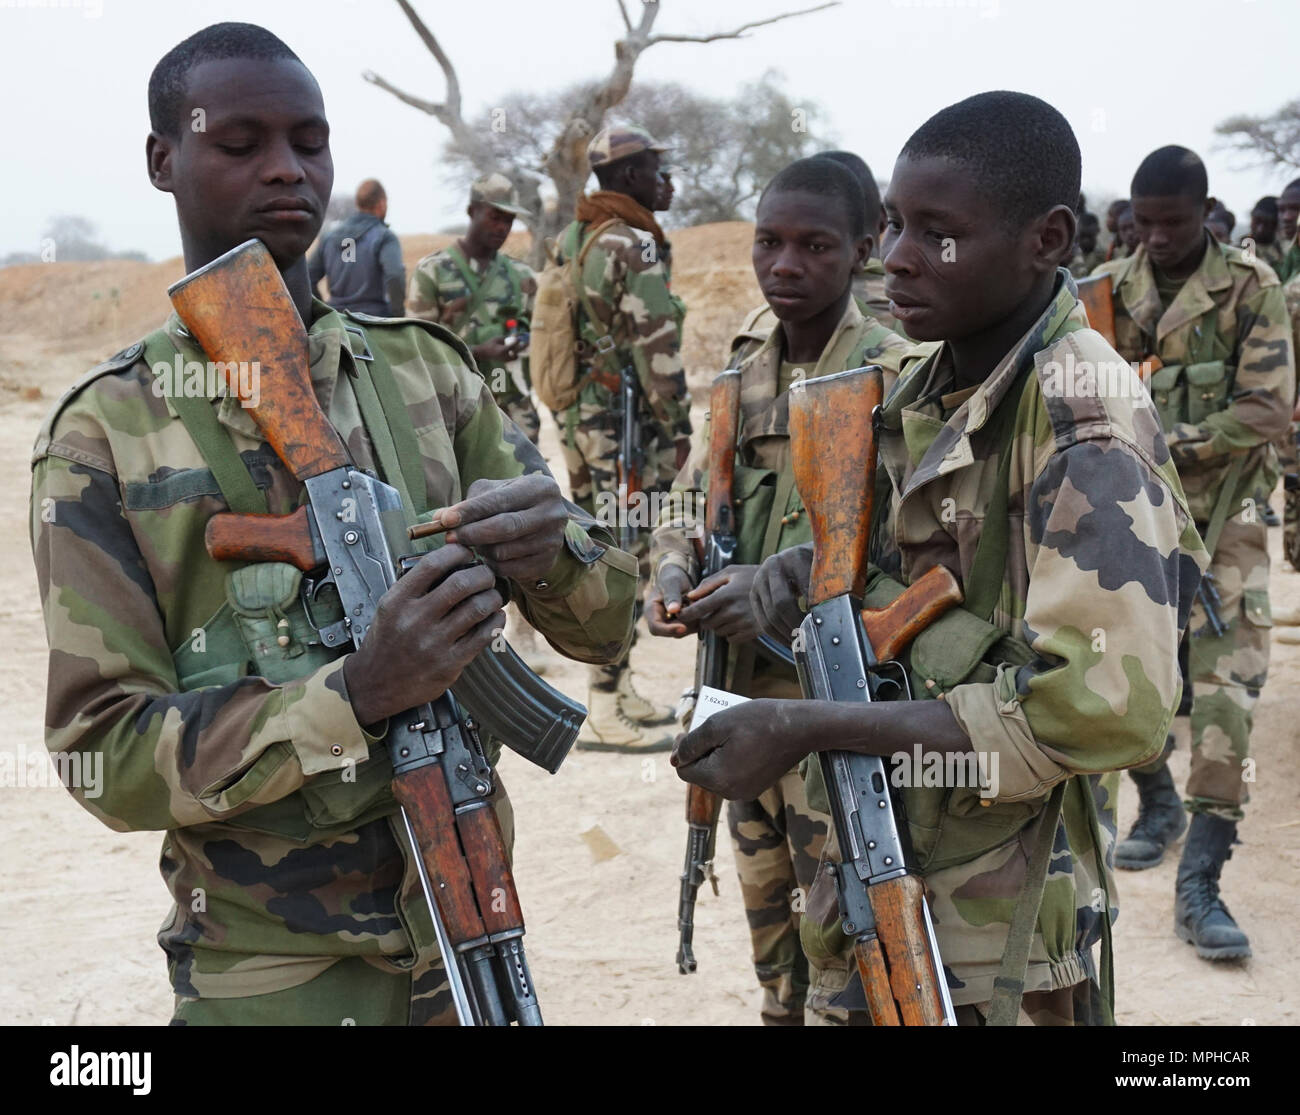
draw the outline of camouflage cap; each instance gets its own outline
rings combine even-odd
[[[591,168],[603,166],[644,151],[664,152],[669,149],[661,145],[644,129],[626,125],[615,125],[603,129],[593,138],[588,147],[588,160]]]
[[[518,194],[510,180],[503,174],[495,172],[475,180],[471,185],[470,204],[481,202],[516,216],[529,216],[529,211],[520,205]]]

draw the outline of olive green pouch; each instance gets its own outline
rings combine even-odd
[[[1229,368],[1223,360],[1186,365],[1185,369],[1187,422],[1198,425],[1204,422],[1207,417],[1224,409],[1230,385]]]
[[[1174,425],[1186,421],[1187,405],[1187,385],[1184,366],[1180,364],[1169,364],[1161,367],[1151,374],[1149,386],[1151,396],[1164,430],[1172,429]]]

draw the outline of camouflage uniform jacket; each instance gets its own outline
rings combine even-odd
[[[883,262],[880,258],[874,256],[869,259],[863,272],[855,276],[852,289],[859,306],[863,313],[873,317],[888,329],[902,336],[897,323],[890,310],[890,301],[884,292],[884,284],[885,274]]]
[[[75,798],[114,831],[166,830],[160,868],[177,905],[159,932],[176,994],[222,998],[266,993],[305,983],[342,956],[360,956],[391,972],[406,971],[436,948],[413,861],[396,829],[387,752],[357,722],[348,699],[341,658],[314,642],[292,580],[269,608],[222,626],[247,571],[269,583],[293,569],[286,565],[231,566],[210,559],[203,542],[208,518],[227,508],[212,474],[137,344],[95,369],[58,402],[40,431],[33,455],[32,541],[50,649],[46,737],[48,750],[105,756],[102,796]],[[538,453],[499,412],[456,338],[439,327],[405,320],[367,319],[366,340],[388,360],[416,433],[431,508],[459,500],[474,479],[546,470]],[[547,589],[510,584],[515,601],[558,649],[583,661],[609,661],[629,644],[636,566],[594,522],[574,514]],[[308,341],[313,389],[358,468],[378,468],[352,387],[354,353],[366,350],[338,313],[316,301]],[[236,398],[226,394],[215,409],[276,516],[299,507],[306,491],[278,460]],[[145,343],[189,360],[207,359],[174,317]]]
[[[1221,244],[1206,233],[1207,250],[1198,268],[1184,283],[1167,311],[1163,312],[1149,258],[1142,247],[1115,272],[1116,348],[1127,361],[1141,361],[1153,353],[1166,366],[1152,373],[1150,388],[1159,409],[1175,408],[1188,416],[1165,432],[1188,500],[1198,524],[1209,521],[1233,458],[1245,455],[1244,470],[1232,500],[1246,494],[1271,491],[1277,480],[1276,454],[1270,443],[1288,431],[1295,392],[1295,372],[1290,323],[1282,288],[1268,264],[1248,260],[1241,249]],[[1185,392],[1185,405],[1177,403],[1180,392]]]
[[[595,328],[579,301],[579,338],[588,356],[579,355],[580,373],[591,368],[599,340],[607,334],[615,342],[611,356],[595,360],[596,367],[615,375],[621,367],[634,366],[641,384],[645,409],[669,441],[690,436],[689,401],[680,349],[680,334],[684,308],[670,293],[665,263],[651,235],[618,220],[604,229],[586,252],[580,278],[583,294],[600,326]],[[577,404],[608,410],[617,405],[617,395],[606,385],[589,378],[581,388]],[[582,243],[591,230],[586,224],[572,221],[559,240],[561,258],[567,258],[571,245]]]
[[[1206,559],[1153,411],[1135,374],[1127,378],[1127,397],[1072,396],[1055,385],[1052,362],[1115,360],[1115,354],[1087,322],[1071,281],[1063,281],[1042,316],[945,422],[936,392],[953,391],[947,346],[907,370],[894,392],[880,436],[880,465],[890,479],[889,501],[878,512],[875,559],[886,572],[907,584],[938,563],[952,570],[972,596],[971,568],[1000,472],[998,451],[979,433],[1023,371],[1025,378],[1011,432],[1008,511],[1010,537],[992,625],[1027,642],[1034,655],[1024,667],[1003,663],[985,680],[921,690],[920,696],[944,696],[961,728],[1000,776],[996,796],[986,801],[972,788],[910,788],[904,791],[916,865],[924,876],[955,1004],[989,1001],[1035,832],[1031,823],[1055,784],[1078,774],[1067,787],[1025,983],[1027,992],[1072,986],[1093,972],[1089,950],[1100,939],[1105,895],[1116,895],[1111,875],[1118,769],[1140,765],[1160,752],[1180,697],[1177,648]],[[807,919],[826,907],[826,896],[809,893]]]
[[[1087,253],[1078,250],[1070,263],[1069,269],[1072,275],[1077,278],[1085,277],[1094,272],[1097,266],[1106,262],[1106,251],[1099,246]]]
[[[757,564],[772,553],[809,541],[812,535],[789,466],[788,393],[777,394],[784,332],[774,328],[762,342],[741,338],[730,365],[741,370],[741,411],[734,493],[737,506],[738,564]],[[702,532],[708,480],[710,428],[709,422],[693,437],[690,456],[673,485],[651,539],[650,564],[655,573],[664,564],[679,565],[697,584],[702,574],[692,540]],[[810,379],[870,364],[881,364],[891,385],[896,379],[902,362],[913,347],[868,316],[862,315],[852,298],[816,365],[807,371]],[[764,679],[749,695],[800,696],[793,669],[759,659],[755,664],[755,680]],[[749,522],[757,512],[759,522]]]
[[[407,315],[444,325],[473,347],[506,335],[506,321],[516,319],[519,332],[527,332],[536,288],[536,275],[527,265],[499,251],[481,272],[456,244],[419,260],[408,286]],[[524,396],[504,364],[479,360],[478,369],[490,385],[498,405]],[[448,305],[464,298],[465,305],[458,313],[449,313]]]
[[[1288,241],[1282,241],[1279,235],[1275,242],[1279,256],[1278,261],[1271,263],[1280,281],[1284,283],[1300,272],[1300,235]]]
[[[1283,250],[1279,239],[1275,237],[1274,241],[1268,244],[1262,244],[1252,241],[1251,237],[1246,236],[1238,246],[1245,252],[1252,247],[1256,257],[1263,262],[1266,263],[1276,271],[1283,258]]]

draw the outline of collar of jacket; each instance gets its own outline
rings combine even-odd
[[[1027,366],[1037,364],[1036,356],[1063,334],[1088,327],[1086,314],[1077,298],[1077,286],[1066,268],[1058,268],[1056,293],[1043,312],[943,427],[901,493],[904,497],[929,481],[975,462],[970,436],[980,430]],[[897,485],[903,465],[897,454],[907,455],[902,443],[902,411],[916,402],[937,362],[948,358],[949,342],[943,342],[930,356],[913,367],[887,399],[877,418],[882,435],[882,453],[891,464],[890,471]]]
[[[1216,306],[1215,293],[1231,288],[1233,283],[1223,246],[1207,231],[1205,235],[1206,249],[1198,268],[1186,279],[1167,311],[1162,308],[1151,263],[1145,245],[1140,245],[1129,261],[1118,281],[1117,293],[1130,317],[1146,335],[1154,337],[1156,348],[1169,335],[1185,325],[1198,319]]]
[[[350,356],[364,351],[362,335],[346,330],[344,319],[324,301],[312,298],[312,321],[308,329],[308,351],[309,373],[322,408],[328,413],[330,402],[338,375],[342,352],[346,349]],[[222,425],[251,439],[265,440],[249,410],[240,404],[238,398],[229,393],[223,377],[213,377],[216,392],[209,396],[214,401],[219,400],[218,419]],[[207,356],[173,311],[163,328],[184,360],[200,362],[206,368]],[[164,397],[171,418],[179,418],[171,401]]]
[[[835,372],[846,370],[844,363],[859,339],[862,331],[869,324],[851,296],[845,310],[813,368],[806,378],[815,378]],[[783,351],[784,335],[778,320],[757,351],[740,365],[742,372],[765,370],[769,372],[774,396]]]

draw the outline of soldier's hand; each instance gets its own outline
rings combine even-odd
[[[443,320],[454,317],[462,312],[468,304],[469,299],[468,296],[462,296],[446,304],[443,308]]]
[[[557,483],[546,473],[533,473],[509,479],[480,479],[473,482],[461,502],[435,512],[431,521],[448,529],[447,540],[472,547],[497,574],[519,582],[527,587],[550,571],[563,546],[568,514]]]
[[[760,631],[787,645],[791,640],[793,631],[800,626],[805,614],[799,603],[799,598],[807,595],[813,555],[812,543],[807,543],[780,552],[767,558],[759,567],[751,592],[752,605]]]
[[[375,619],[360,648],[345,658],[344,678],[357,721],[367,726],[441,696],[457,679],[467,664],[504,628],[503,600],[496,590],[494,573],[482,563],[464,568],[474,555],[463,545],[448,544],[422,558],[383,595],[376,608]]]
[[[707,578],[686,594],[689,603],[681,609],[680,618],[683,623],[714,632],[731,642],[743,643],[754,640],[762,633],[751,600],[751,590],[760,566],[752,565],[733,565]]]
[[[682,780],[701,786],[729,800],[750,800],[759,796],[814,749],[813,710],[813,701],[757,699],[729,708],[709,718],[699,729],[678,737],[670,760]]]
[[[472,348],[471,352],[477,362],[501,363],[511,359],[514,354],[510,346],[507,346],[503,337],[498,337]]]
[[[647,625],[652,635],[664,637],[680,638],[695,633],[696,628],[680,621],[678,617],[682,609],[683,598],[691,588],[691,581],[686,572],[677,565],[667,564],[662,566],[647,595],[645,609]]]

